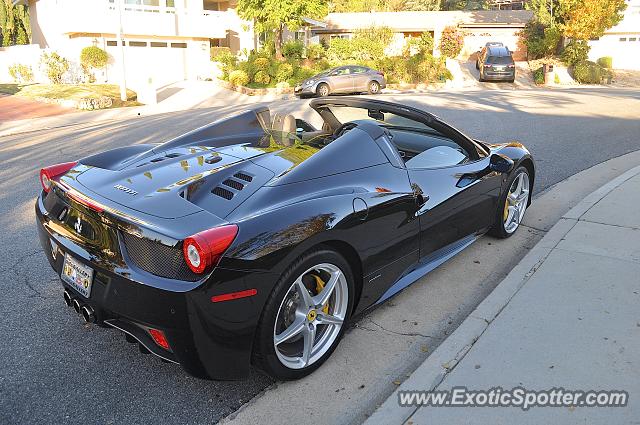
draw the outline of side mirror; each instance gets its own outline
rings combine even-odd
[[[384,117],[384,113],[380,112],[381,111],[369,109],[368,112],[368,116],[373,119],[380,121],[384,121],[385,115]]]
[[[514,167],[514,163],[511,159],[504,155],[500,154],[491,154],[489,168],[492,171],[500,173],[507,173],[511,171]]]

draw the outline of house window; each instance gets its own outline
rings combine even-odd
[[[619,38],[619,41],[622,42],[626,42],[627,40],[627,38],[626,37],[623,37]]]
[[[115,40],[108,40],[106,43],[106,45],[110,47],[114,47],[117,46],[117,41]]]
[[[633,42],[637,41],[637,38],[636,37],[631,37],[633,38],[629,38],[630,43],[631,42]]]
[[[203,10],[208,11],[225,11],[229,9],[229,2],[227,1],[205,0],[203,0]]]
[[[295,41],[303,41],[305,37],[305,32],[303,31],[298,31],[294,33],[294,37]]]
[[[175,43],[171,43],[171,48],[187,48],[187,43],[177,42]]]
[[[330,36],[330,40],[337,39],[349,39],[351,38],[350,34],[331,34]]]
[[[145,47],[147,46],[147,42],[133,41],[129,41],[128,44],[131,47]]]
[[[166,47],[169,45],[165,42],[150,42],[150,46],[153,47]]]

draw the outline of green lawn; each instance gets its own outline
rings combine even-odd
[[[137,106],[141,104],[136,101],[138,95],[133,91],[127,90],[127,101],[123,102],[120,99],[120,95],[119,86],[111,84],[10,84],[0,84],[0,93],[14,95],[26,98],[33,99],[40,97],[54,99],[61,99],[78,100],[82,98],[98,98],[102,96],[107,96],[113,98],[113,104],[111,108],[127,106]]]

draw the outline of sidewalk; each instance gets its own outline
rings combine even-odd
[[[590,195],[565,215],[479,306],[373,414],[365,424],[485,423],[490,424],[588,423],[592,424],[637,423],[640,416],[640,252],[640,165],[620,176]],[[399,407],[397,392],[407,390],[447,390],[461,386],[477,390],[488,390],[494,387],[509,389],[520,387],[530,390],[543,390],[561,387],[567,390],[626,390],[629,394],[628,406],[615,408],[581,407],[534,407],[525,412],[519,408],[459,407]]]

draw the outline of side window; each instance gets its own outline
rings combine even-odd
[[[351,74],[359,74],[364,73],[366,72],[366,68],[362,67],[351,67]]]
[[[469,160],[470,156],[461,146],[451,139],[435,131],[418,131],[398,130],[391,130],[393,144],[395,145],[404,161],[407,168],[414,169],[437,168],[453,166],[465,163]]]
[[[337,69],[335,74],[338,75],[342,76],[343,75],[349,75],[350,73],[350,69],[347,67],[343,68]]]

